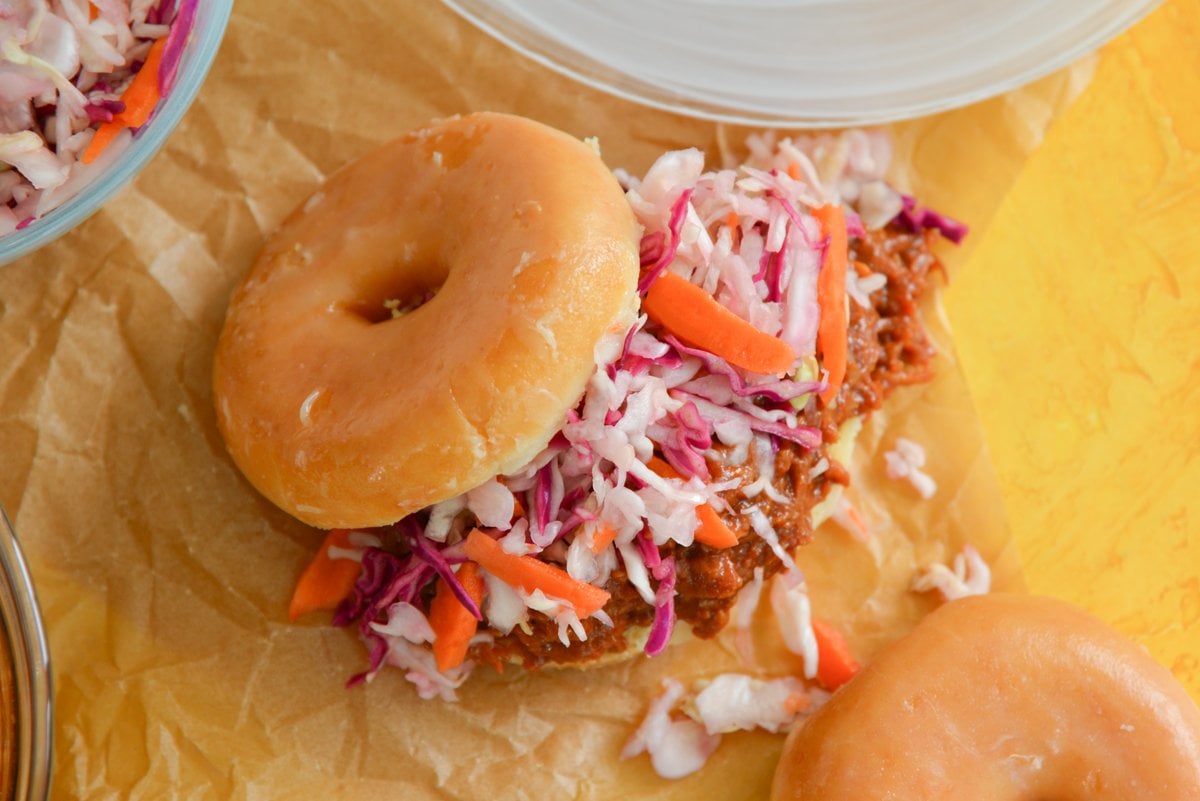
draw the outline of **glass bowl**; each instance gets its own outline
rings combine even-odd
[[[875,124],[922,116],[972,103],[1020,86],[1068,64],[1112,38],[1157,5],[1158,0],[912,0],[898,3],[893,0],[605,0],[442,0],[446,5],[487,33],[546,66],[613,95],[688,116],[758,126],[821,128]]]
[[[152,118],[129,145],[93,176],[90,182],[71,198],[24,228],[0,237],[0,266],[53,241],[88,218],[120,189],[134,178],[162,146],[193,101],[207,75],[223,37],[234,0],[201,0],[197,6],[195,23],[181,60],[175,84],[167,98],[160,105]]]
[[[48,646],[33,585],[14,531],[4,510],[0,507],[0,621],[3,625],[4,636],[0,641],[0,798],[16,801],[44,801],[48,798],[52,753],[52,691]]]

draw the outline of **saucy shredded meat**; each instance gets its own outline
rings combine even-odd
[[[836,402],[830,408],[811,403],[799,422],[821,430],[825,447],[837,440],[839,427],[848,420],[877,410],[894,388],[930,380],[934,350],[920,321],[919,305],[933,274],[943,269],[931,246],[936,232],[912,233],[893,226],[850,241],[850,259],[887,278],[886,286],[871,294],[871,309],[850,302],[848,368]],[[813,539],[812,510],[833,485],[848,483],[846,468],[830,459],[828,469],[812,480],[808,476],[827,455],[824,448],[810,450],[786,441],[777,455],[773,487],[791,502],[777,503],[764,494],[750,500],[737,489],[722,494],[733,511],[722,516],[739,538],[737,546],[718,550],[698,542],[685,548],[672,543],[662,547],[662,557],[674,556],[677,570],[675,607],[679,620],[689,623],[695,636],[713,638],[726,624],[737,593],[752,578],[755,567],[761,566],[767,579],[784,567],[765,540],[750,531],[745,509],[755,505],[772,522],[783,548],[789,552]],[[621,568],[615,569],[605,587],[612,595],[604,610],[614,622],[611,628],[591,617],[582,621],[588,639],[565,646],[559,639],[559,626],[549,618],[532,615],[526,631],[519,629],[473,648],[475,658],[492,663],[515,661],[532,670],[550,663],[582,663],[636,646],[625,636],[630,629],[650,627],[655,609],[644,602]],[[738,477],[743,487],[758,478],[751,462],[733,465],[711,458],[708,463],[715,482]]]

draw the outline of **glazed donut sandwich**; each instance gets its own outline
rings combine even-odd
[[[233,295],[213,366],[218,424],[232,458],[253,486],[287,513],[330,533],[297,584],[291,615],[332,608],[336,625],[356,626],[371,651],[364,679],[386,664],[401,666],[423,697],[450,696],[476,662],[584,666],[610,658],[660,653],[675,636],[713,637],[727,624],[735,598],[747,583],[794,570],[792,554],[835,507],[856,428],[896,387],[930,378],[933,349],[921,326],[917,304],[940,265],[930,246],[939,236],[958,241],[962,226],[916,205],[884,182],[887,141],[859,132],[797,140],[754,137],[746,164],[710,171],[698,149],[667,153],[640,180],[608,170],[593,146],[530,120],[496,113],[439,120],[383,146],[333,175],[272,237]]]

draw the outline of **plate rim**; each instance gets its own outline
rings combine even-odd
[[[931,115],[970,105],[1019,88],[1068,66],[1123,33],[1161,4],[1162,0],[1136,0],[1126,3],[1114,17],[1091,37],[1084,37],[1033,66],[1006,74],[983,85],[914,103],[845,115],[822,113],[811,116],[766,114],[754,109],[734,108],[688,96],[660,87],[552,41],[534,30],[517,31],[502,24],[510,18],[484,0],[442,0],[443,4],[469,23],[511,49],[559,74],[609,95],[644,106],[685,116],[716,122],[755,127],[826,129],[882,125]],[[562,47],[588,69],[576,68],[555,56],[548,45]]]

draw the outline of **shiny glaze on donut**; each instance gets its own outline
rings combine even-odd
[[[319,528],[381,526],[525,464],[549,442],[595,369],[598,348],[616,349],[635,315],[639,228],[615,178],[587,144],[539,123],[509,115],[477,114],[433,123],[391,142],[342,169],[282,224],[233,295],[214,362],[214,393],[219,425],[233,460],[256,488],[285,511]],[[393,319],[388,305],[408,310]]]
[[[772,801],[881,801],[891,799],[1010,801],[1182,801],[1200,798],[1200,711],[1172,675],[1138,646],[1080,610],[1064,602],[1030,596],[996,595],[964,598],[935,611],[908,636],[882,652],[789,738],[773,784]]]

